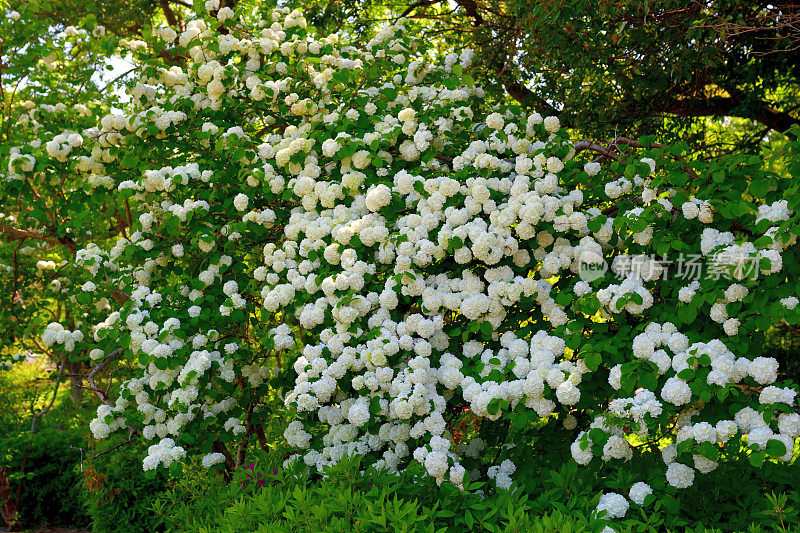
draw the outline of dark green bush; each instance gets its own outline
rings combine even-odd
[[[393,476],[372,471],[369,475],[361,475],[359,459],[344,462],[331,469],[324,480],[296,474],[279,467],[273,457],[266,457],[263,461],[238,471],[230,484],[225,484],[218,475],[197,470],[185,477],[185,482],[176,484],[173,491],[159,498],[154,508],[168,523],[168,531],[223,532],[267,531],[272,532],[461,531],[529,531],[536,532],[561,531],[576,532],[601,530],[605,521],[588,519],[586,513],[552,510],[542,516],[533,515],[527,496],[505,492],[487,494],[485,498],[479,494],[463,493],[451,485],[437,486],[428,479],[418,483],[410,476]]]
[[[23,432],[0,439],[0,466],[6,469],[11,494],[19,515],[17,527],[40,527],[49,526],[72,527],[86,527],[90,522],[86,507],[79,496],[82,479],[79,466],[81,457],[78,448],[86,446],[85,440],[80,432],[55,428],[42,428],[35,433]]]
[[[157,496],[169,488],[169,475],[163,469],[156,472],[143,473],[141,458],[144,452],[131,444],[109,453],[102,455],[92,461],[84,475],[84,481],[81,485],[81,492],[89,512],[94,533],[115,533],[123,531],[127,533],[150,533],[163,530],[163,520],[150,509]],[[114,445],[114,441],[105,444]]]
[[[270,532],[449,531],[600,532],[608,523],[616,530],[629,533],[675,531],[706,532],[748,531],[754,533],[772,531],[798,531],[800,465],[779,465],[768,462],[747,476],[731,476],[743,469],[737,465],[723,466],[702,478],[694,487],[629,510],[624,520],[606,521],[591,517],[603,487],[630,486],[624,474],[612,473],[604,476],[579,467],[573,462],[556,463],[525,477],[524,489],[513,493],[495,490],[473,482],[466,493],[447,483],[439,487],[428,478],[418,477],[413,466],[398,476],[363,469],[356,458],[330,469],[324,479],[281,469],[276,455],[263,456],[253,465],[238,471],[229,485],[218,475],[195,466],[187,470],[171,491],[159,496],[152,509],[164,519],[170,532]]]

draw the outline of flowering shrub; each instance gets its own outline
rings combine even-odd
[[[775,321],[797,322],[797,232],[797,151],[789,155],[782,175],[762,170],[760,161],[741,156],[713,163],[687,162],[682,147],[664,147],[649,139],[618,139],[616,149],[571,140],[557,119],[489,100],[468,74],[471,51],[439,58],[400,26],[386,26],[362,49],[308,32],[302,13],[277,10],[267,23],[209,0],[181,33],[166,27],[154,30],[153,40],[126,43],[141,65],[125,109],[104,116],[76,142],[70,130],[17,148],[11,168],[23,177],[38,170],[81,173],[84,191],[130,201],[135,232],[108,245],[93,243],[75,252],[74,265],[83,271],[75,301],[89,308],[99,297],[120,304],[98,324],[47,325],[41,342],[66,349],[88,341],[94,361],[128,357],[138,369],[113,402],[106,398],[90,428],[98,440],[120,430],[152,442],[142,466],[149,471],[200,454],[204,465],[241,465],[248,440],[260,434],[264,399],[280,386],[293,416],[283,435],[297,453],[286,461],[320,472],[350,455],[364,456],[368,464],[392,473],[418,463],[430,477],[464,488],[485,474],[499,488],[512,489],[533,429],[560,423],[575,436],[563,444],[580,465],[647,466],[646,477],[601,498],[598,511],[617,519],[664,491],[689,487],[744,446],[755,467],[767,459],[791,461],[800,423],[795,407],[796,386],[780,377],[775,359],[763,356],[763,332]],[[166,68],[156,59],[166,51],[186,64]],[[468,417],[478,421],[456,439],[455,428]]]
[[[118,39],[110,35],[91,16],[84,19],[82,29],[70,26],[60,32],[49,21],[35,15],[38,6],[26,3],[17,5],[18,11],[2,10],[0,17],[2,80],[0,84],[0,181],[0,288],[6,297],[0,309],[0,371],[25,359],[25,352],[46,353],[73,381],[73,395],[80,396],[77,377],[86,365],[93,341],[83,333],[111,310],[108,297],[94,299],[91,306],[78,302],[75,296],[82,294],[71,261],[75,251],[93,242],[105,245],[129,227],[124,200],[106,189],[88,185],[80,163],[75,158],[85,160],[96,142],[88,136],[98,117],[106,114],[117,99],[114,95],[104,95],[92,79],[118,47]],[[54,345],[49,349],[39,341],[43,328],[52,321],[64,323],[60,329],[50,328]]]

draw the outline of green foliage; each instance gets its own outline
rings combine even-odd
[[[462,492],[447,482],[438,487],[432,480],[419,478],[413,466],[398,476],[363,469],[360,459],[353,457],[327,470],[324,477],[306,475],[293,469],[282,469],[277,454],[256,455],[261,460],[238,470],[229,485],[220,475],[195,466],[186,469],[170,491],[163,493],[153,505],[154,512],[163,518],[169,532],[226,532],[265,531],[273,532],[418,531],[454,531],[598,532],[609,522],[592,517],[600,493],[607,485],[622,489],[630,484],[630,474],[599,475],[581,470],[573,463],[559,463],[561,456],[537,457],[536,464],[547,463],[528,476],[524,492],[495,491],[478,482],[469,486],[474,492]],[[800,526],[796,510],[800,504],[797,487],[800,465],[794,464],[787,469],[768,462],[763,469],[742,476],[732,475],[742,467],[726,467],[709,474],[707,485],[646,500],[645,505],[612,524],[620,532],[702,531],[793,531]]]
[[[362,0],[355,2],[320,3],[309,9],[309,21],[327,30],[341,29],[368,38],[375,32],[373,20],[407,16],[418,31],[428,33],[431,48],[474,49],[480,59],[470,73],[494,88],[497,95],[506,92],[525,106],[556,115],[583,137],[598,139],[656,134],[661,142],[688,141],[695,147],[705,148],[708,155],[740,150],[759,152],[763,140],[782,142],[780,132],[797,123],[799,34],[792,22],[798,18],[798,7],[791,3],[763,4],[730,0],[690,3],[677,0],[619,1],[560,0],[532,3],[528,1],[478,2],[467,0],[402,3]]]
[[[407,531],[593,531],[601,528],[602,521],[588,519],[581,512],[567,513],[556,510],[535,518],[527,496],[505,492],[492,494],[485,498],[479,494],[463,493],[448,483],[439,488],[430,480],[416,482],[414,476],[393,476],[371,470],[365,475],[359,473],[360,459],[348,459],[329,470],[324,480],[281,469],[271,457],[249,469],[239,469],[229,486],[224,486],[218,476],[206,474],[206,483],[177,484],[171,494],[161,498],[154,507],[171,526],[167,531],[221,531],[225,532],[264,531],[286,532]],[[265,483],[259,487],[257,480]]]
[[[77,489],[82,481],[79,469],[80,455],[78,448],[85,445],[85,438],[81,432],[58,428],[42,428],[36,433],[25,432],[10,435],[0,439],[0,465],[7,473],[11,497],[19,515],[17,526],[31,527],[46,526],[61,526],[84,527],[90,523],[86,507],[80,498]]]
[[[30,432],[31,416],[49,402],[53,391],[53,373],[45,371],[39,362],[17,364],[9,371],[0,372],[0,462],[0,468],[5,470],[9,486],[10,502],[0,501],[0,506],[10,504],[18,513],[16,527],[50,527],[91,528],[95,531],[158,531],[160,520],[147,510],[154,498],[167,487],[167,473],[145,475],[141,468],[140,449],[121,448],[114,453],[104,454],[93,460],[90,455],[121,443],[122,439],[113,440],[101,449],[93,449],[87,439],[86,425],[97,407],[87,404],[82,410],[69,401],[69,391],[62,386],[50,411],[38,421],[35,434]]]
[[[80,491],[91,519],[93,533],[115,533],[123,529],[130,533],[147,533],[159,531],[163,528],[162,519],[150,510],[150,506],[168,487],[168,474],[164,471],[146,474],[142,471],[141,463],[138,457],[143,451],[134,447],[122,447],[119,452],[105,454],[84,465],[83,480]],[[112,441],[112,446],[120,443]]]

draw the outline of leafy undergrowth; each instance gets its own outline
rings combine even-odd
[[[592,517],[603,487],[629,484],[629,480],[611,474],[591,476],[569,461],[528,478],[524,491],[495,491],[482,483],[472,483],[464,493],[446,482],[439,487],[413,466],[398,476],[363,469],[360,459],[352,458],[328,470],[325,479],[282,468],[280,452],[256,453],[257,461],[239,470],[229,484],[222,477],[196,467],[187,468],[173,480],[173,489],[163,494],[152,507],[170,532],[240,532],[251,531],[278,532],[421,531],[466,531],[597,532],[613,522]],[[794,531],[800,528],[796,510],[800,505],[800,497],[796,490],[800,466],[794,463],[788,469],[769,462],[751,475],[732,478],[729,473],[742,470],[733,465],[710,474],[694,487],[630,511],[625,519],[613,521],[615,530],[627,532],[697,531]]]

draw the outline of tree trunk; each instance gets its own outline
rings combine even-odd
[[[82,372],[80,363],[70,361],[67,358],[66,365],[66,369],[70,379],[71,397],[76,404],[81,404],[83,400],[83,380],[81,372]]]

